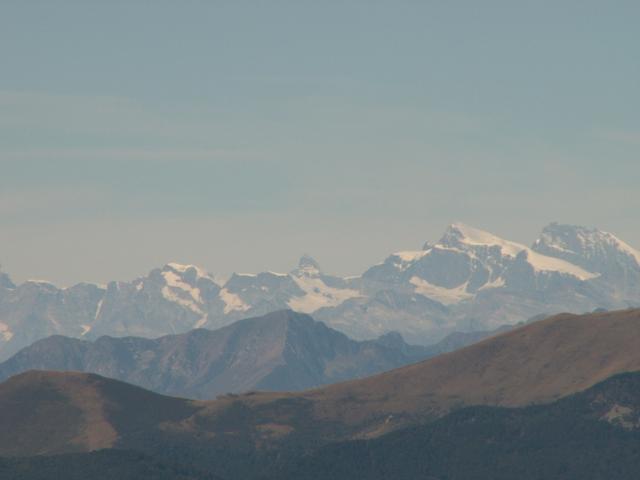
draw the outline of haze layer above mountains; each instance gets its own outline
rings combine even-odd
[[[358,277],[341,278],[323,273],[317,263],[308,256],[302,258],[298,267],[290,273],[233,274],[224,284],[217,283],[214,277],[199,267],[170,263],[130,282],[111,282],[106,286],[82,283],[68,288],[59,288],[43,281],[29,281],[15,286],[6,274],[0,274],[0,361],[37,340],[55,334],[91,339],[104,335],[154,337],[185,332],[195,328],[219,328],[239,319],[285,309],[314,314],[315,318],[356,339],[372,339],[391,331],[398,331],[415,343],[430,344],[455,331],[491,330],[503,324],[515,324],[536,315],[566,311],[580,313],[600,308],[609,310],[640,305],[640,253],[610,233],[588,228],[554,224],[547,226],[529,248],[462,224],[452,224],[437,243],[426,243],[421,250],[396,252]]]

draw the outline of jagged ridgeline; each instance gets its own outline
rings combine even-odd
[[[82,283],[68,288],[59,288],[44,281],[30,281],[15,286],[6,274],[0,274],[0,361],[37,340],[55,334],[95,340],[103,335],[151,337],[186,332],[194,328],[219,328],[240,319],[285,309],[309,313],[329,326],[359,340],[375,338],[390,331],[398,331],[413,343],[430,344],[455,331],[491,330],[501,325],[518,323],[536,315],[567,311],[581,313],[595,310],[625,308],[640,305],[640,253],[610,233],[582,227],[553,224],[546,226],[530,248],[462,224],[452,224],[438,241],[425,244],[421,250],[396,252],[358,276],[343,278],[323,273],[317,262],[308,256],[302,258],[297,268],[288,273],[235,274],[224,281],[198,267],[170,263],[130,282],[112,282],[105,286]]]
[[[169,335],[155,339],[139,337],[101,337],[94,341],[56,335],[35,342],[0,364],[0,381],[30,370],[77,371],[92,373],[128,382],[163,394],[209,400],[220,394],[245,392],[255,390],[278,391],[297,391],[332,383],[364,377],[409,364],[462,347],[512,328],[507,325],[495,331],[452,334],[432,346],[408,345],[399,333],[391,332],[373,340],[355,341],[306,315],[287,310],[239,321],[216,330],[196,329],[183,334]]]
[[[101,337],[94,341],[56,335],[36,342],[0,364],[0,381],[30,370],[80,371],[94,373],[128,382],[163,394],[210,400],[220,394],[245,392],[251,390],[294,391],[367,376],[419,361],[461,344],[460,339],[429,347],[408,345],[398,333],[391,333],[372,341],[355,341],[306,315],[288,310],[270,313],[264,316],[242,320],[216,330],[197,329],[189,332],[152,339],[137,337]]]

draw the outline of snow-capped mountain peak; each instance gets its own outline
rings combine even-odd
[[[447,247],[459,248],[460,247],[499,247],[502,254],[515,258],[522,251],[527,250],[526,246],[510,241],[501,238],[491,233],[460,223],[453,223],[447,229],[438,244]]]
[[[611,233],[593,228],[555,223],[552,223],[544,228],[540,236],[533,244],[533,250],[542,251],[553,256],[566,257],[581,263],[601,263],[607,259],[611,260],[617,256],[619,260],[626,260],[640,268],[640,252],[629,245]]]
[[[630,305],[635,305],[640,291],[640,252],[609,232],[581,226],[552,223],[544,228],[540,236],[534,243],[532,248],[537,252],[550,256],[563,259],[590,271],[599,273],[602,278],[604,287],[612,291],[612,295],[620,301],[626,302]]]
[[[473,252],[478,255],[480,250],[498,248],[501,255],[514,259],[519,257],[525,259],[535,271],[556,272],[573,276],[581,280],[593,279],[598,275],[562,259],[545,255],[535,251],[521,244],[501,238],[493,234],[461,223],[455,223],[450,225],[441,239],[439,245]]]
[[[454,330],[484,329],[524,320],[538,314],[564,311],[583,312],[599,308],[613,309],[640,306],[640,252],[610,233],[588,228],[554,224],[547,226],[531,248],[461,223],[454,223],[448,227],[439,241],[426,243],[423,249],[397,251],[359,276],[346,278],[324,274],[315,260],[306,254],[291,273],[234,274],[222,281],[194,265],[171,262],[131,281],[110,282],[105,288],[87,283],[65,288],[33,281],[15,285],[0,270],[0,359],[33,341],[55,333],[87,338],[134,335],[154,337],[201,327],[218,328],[241,318],[288,308],[302,312],[311,312],[320,320],[357,338],[372,338],[393,329],[425,342]]]

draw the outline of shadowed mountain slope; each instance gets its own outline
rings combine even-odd
[[[289,395],[289,399],[303,400],[312,403],[315,419],[340,423],[353,436],[376,436],[402,426],[439,417],[456,408],[472,405],[520,406],[551,401],[585,389],[615,374],[640,370],[640,309],[584,315],[558,315],[496,336],[457,351],[361,380],[346,382],[306,392]],[[238,399],[249,407],[258,406],[266,415],[273,399],[265,394]]]
[[[0,436],[0,451],[2,456],[21,455],[33,455],[88,451],[116,446],[119,439],[142,432],[151,435],[160,423],[180,420],[194,413],[198,407],[194,401],[162,396],[128,384],[85,373],[32,371],[13,377],[0,385],[0,423],[3,427]]]
[[[36,342],[0,365],[0,381],[27,370],[85,371],[125,381],[160,393],[193,398],[210,399],[221,393],[257,390],[294,391],[366,376],[409,364],[435,354],[440,347],[435,346],[431,348],[407,345],[399,334],[390,334],[376,341],[356,342],[306,315],[284,310],[256,318],[242,320],[215,331],[197,329],[184,334],[166,336],[158,339],[101,337],[93,342],[60,336],[55,336]]]
[[[547,405],[522,408],[469,407],[450,414],[433,423],[392,433],[373,440],[331,444],[312,454],[295,458],[282,470],[269,478],[284,480],[317,480],[329,478],[333,480],[350,480],[356,478],[375,480],[393,479],[400,480],[429,479],[466,480],[470,479],[518,480],[590,480],[603,479],[632,480],[640,477],[640,456],[637,451],[640,440],[640,374],[632,373],[613,377],[585,391]]]

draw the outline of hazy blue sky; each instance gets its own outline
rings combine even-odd
[[[543,225],[553,220],[599,227],[614,232],[640,249],[640,1],[326,1],[13,1],[0,3],[0,263],[16,279],[47,278],[66,285],[81,280],[130,279],[170,260],[199,264],[213,272],[290,270],[302,252],[313,254],[327,271],[355,275],[393,251],[419,248],[425,240],[436,240],[449,222],[462,221],[523,243],[531,243]]]

